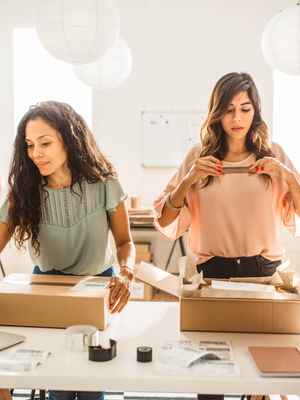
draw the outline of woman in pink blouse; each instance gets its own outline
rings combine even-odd
[[[229,73],[222,77],[216,84],[211,96],[207,118],[201,130],[201,144],[195,145],[189,152],[180,167],[163,192],[155,202],[157,228],[169,238],[174,239],[182,235],[188,230],[188,245],[195,259],[198,271],[203,271],[204,277],[223,278],[242,276],[261,276],[272,275],[282,259],[283,251],[279,238],[279,230],[281,222],[295,234],[297,216],[300,216],[300,178],[291,162],[278,144],[271,143],[267,127],[261,115],[259,94],[252,77],[245,73]]]

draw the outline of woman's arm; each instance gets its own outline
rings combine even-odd
[[[286,173],[286,180],[288,184],[293,201],[296,214],[300,217],[300,184],[295,173],[291,171]]]
[[[255,162],[249,169],[249,172],[259,174],[266,174],[284,179],[287,184],[292,197],[292,199],[294,206],[295,212],[300,218],[300,184],[298,174],[292,169],[291,165],[287,166],[280,161],[280,160],[273,157],[265,157]]]
[[[128,302],[130,296],[129,283],[133,278],[133,270],[135,263],[135,247],[131,235],[128,215],[126,207],[124,202],[121,202],[115,211],[109,214],[110,227],[114,238],[117,250],[117,256],[120,267],[120,275],[126,279],[122,280],[117,277],[111,279],[110,286],[110,293],[109,300],[111,312],[120,312]]]
[[[181,180],[175,189],[171,191],[162,211],[160,218],[157,220],[160,226],[163,227],[167,226],[175,220],[184,204],[184,201],[188,191],[194,184],[200,180],[203,180],[209,176],[220,176],[223,172],[222,162],[216,158],[212,156],[207,156],[205,157],[201,157],[196,159],[187,173]]]
[[[117,250],[117,256],[120,267],[121,273],[122,274],[128,275],[128,272],[132,272],[135,264],[135,247],[132,238],[130,230],[129,219],[127,210],[124,202],[121,202],[118,206],[116,210],[109,215],[110,226],[113,235]]]
[[[190,187],[191,186],[188,180],[185,177],[170,194],[168,200],[165,204],[162,211],[161,217],[157,219],[160,226],[163,227],[170,225],[177,217],[180,212],[181,208],[183,207],[185,198]]]

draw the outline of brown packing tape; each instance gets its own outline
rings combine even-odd
[[[247,166],[245,167],[223,167],[223,173],[226,174],[249,174],[249,167]]]

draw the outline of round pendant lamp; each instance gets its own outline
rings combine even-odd
[[[116,9],[111,0],[42,0],[37,3],[36,28],[38,36],[43,46],[51,55],[60,60],[73,64],[85,64],[95,61],[101,57],[109,48],[115,44],[119,36],[120,21]]]
[[[124,82],[130,75],[132,68],[132,59],[131,52],[125,40],[120,38],[114,47],[110,48],[98,61],[89,64],[74,66],[73,69],[78,79],[95,89],[105,91],[116,88]]]
[[[288,8],[275,15],[267,24],[262,37],[262,49],[265,60],[272,68],[288,74],[300,75],[300,1],[298,1],[296,5],[293,7]]]

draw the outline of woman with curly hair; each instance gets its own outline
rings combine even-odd
[[[27,241],[34,267],[33,272],[37,274],[58,274],[111,276],[109,302],[111,312],[120,312],[126,304],[130,295],[128,282],[133,278],[132,270],[135,259],[135,250],[130,231],[127,211],[124,201],[126,197],[119,182],[114,168],[99,150],[93,136],[82,117],[75,112],[68,104],[52,101],[46,101],[31,107],[21,120],[18,127],[9,179],[9,191],[7,199],[0,209],[0,253],[12,236],[19,248]],[[114,271],[115,259],[108,242],[109,231],[111,231],[117,248],[117,257],[120,268],[120,275],[116,276]],[[60,392],[50,391],[50,399],[75,399],[76,392]],[[77,399],[103,399],[103,393],[91,392],[77,392]]]
[[[283,253],[279,238],[279,227],[281,222],[295,232],[295,214],[300,215],[300,184],[299,176],[292,164],[280,146],[270,141],[267,127],[261,116],[260,101],[256,86],[250,75],[245,73],[228,73],[215,84],[209,103],[208,115],[201,129],[201,143],[194,146],[187,155],[184,161],[163,192],[155,202],[157,228],[171,239],[176,239],[189,229],[188,244],[198,271],[208,278],[225,278],[247,276],[263,276],[272,275],[281,261]]]

